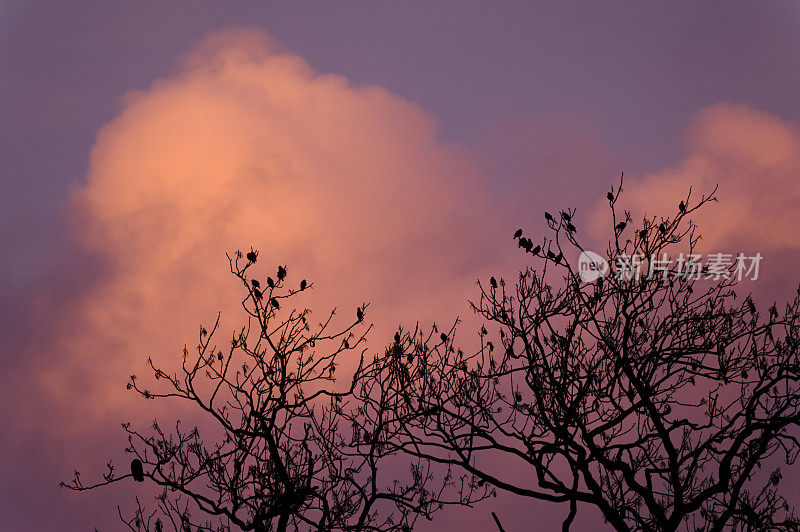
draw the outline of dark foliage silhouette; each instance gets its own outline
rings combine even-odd
[[[610,275],[585,283],[564,256],[583,251],[572,222],[573,211],[558,217],[545,213],[549,236],[536,246],[518,230],[514,235],[525,252],[533,254],[536,267],[523,270],[513,287],[501,279],[484,287],[473,309],[486,320],[480,331],[480,349],[467,354],[456,346],[456,327],[438,336],[435,330],[399,332],[383,363],[362,381],[383,385],[381,403],[366,411],[365,424],[378,415],[370,412],[394,413],[393,419],[381,418],[393,448],[410,456],[460,468],[476,476],[478,485],[489,485],[525,497],[566,505],[563,529],[568,531],[582,505],[595,506],[615,530],[796,530],[800,526],[780,489],[781,473],[797,460],[800,416],[800,361],[799,357],[800,294],[780,312],[775,304],[763,318],[750,297],[736,296],[737,278],[697,279],[671,267],[648,277],[647,259],[641,276]],[[699,239],[689,215],[715,199],[714,192],[693,202],[691,191],[671,218],[646,218],[635,232],[630,213],[617,212],[621,187],[609,193],[612,237],[605,254],[611,264],[626,254],[658,257],[693,251]]]
[[[366,304],[356,310],[356,321],[339,331],[332,331],[333,311],[318,326],[311,326],[309,310],[291,310],[288,302],[297,292],[313,288],[304,278],[297,289],[289,287],[286,266],[277,267],[277,282],[267,276],[265,292],[249,271],[258,259],[257,250],[229,257],[231,272],[243,283],[245,296],[242,305],[248,316],[247,323],[220,347],[219,316],[211,330],[201,327],[195,355],[185,348],[180,373],[170,374],[147,360],[160,389],[144,388],[134,375],[126,387],[146,399],[186,400],[202,419],[179,421],[170,433],[154,421],[151,433],[140,432],[125,423],[129,444],[126,451],[134,455],[130,475],[118,475],[111,462],[102,481],[85,486],[78,473],[64,487],[83,492],[132,478],[153,483],[163,488],[149,510],[137,498],[133,516],[126,517],[118,506],[119,516],[131,530],[311,530],[409,530],[420,516],[427,518],[447,504],[467,505],[487,497],[488,489],[478,489],[468,477],[453,477],[446,467],[433,471],[429,461],[396,456],[384,440],[391,435],[381,423],[371,426],[360,421],[366,408],[379,407],[370,413],[382,418],[381,387],[366,388],[359,382],[372,365],[364,362]],[[360,361],[344,385],[336,383],[337,366],[344,359]],[[200,428],[185,428],[187,421],[206,423],[218,437],[202,437]],[[375,393],[375,401],[365,401],[358,393]]]

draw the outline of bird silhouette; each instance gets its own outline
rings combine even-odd
[[[364,316],[364,312],[362,308],[360,307],[358,307],[356,313],[357,318],[358,322],[364,321],[363,320]]]
[[[662,235],[666,233],[666,227],[664,223],[660,223],[659,226],[659,231]]]
[[[271,305],[277,310],[281,309],[280,308],[279,302],[275,298],[271,298]]]
[[[756,313],[756,308],[750,296],[749,295],[746,299],[751,315]]]
[[[559,253],[555,258],[554,260],[556,264],[559,264],[563,258],[563,253]]]
[[[278,281],[283,281],[286,276],[287,272],[284,266],[279,266],[278,268],[277,275]]]
[[[531,252],[533,245],[532,241],[529,239],[525,239],[524,246],[526,252]]]
[[[566,212],[562,212],[561,215],[564,220],[568,222],[572,221],[571,220],[571,216]]]
[[[686,206],[684,202],[682,200],[679,204],[679,209],[682,213],[686,212]]]
[[[247,253],[246,258],[247,258],[249,262],[255,263],[257,258],[257,256],[256,252],[252,251],[251,251]]]
[[[491,277],[490,280],[490,284],[492,288],[497,288],[497,282],[495,278],[496,277]]]
[[[440,338],[442,342],[447,342],[448,338],[446,334],[445,333],[441,333]]]
[[[548,221],[554,221],[553,217],[549,212],[545,212],[545,219]]]
[[[274,288],[274,282],[272,278],[271,277],[267,277],[267,284],[269,288]]]
[[[254,279],[252,280],[251,281],[252,287],[256,289],[260,288],[260,282]]]
[[[394,340],[396,344],[399,344],[401,340],[401,338],[399,332],[396,332],[394,336]]]
[[[133,479],[137,482],[143,482],[144,480],[143,463],[138,459],[133,459],[131,462],[131,472]]]
[[[647,230],[645,229],[643,229],[639,231],[639,235],[640,239],[645,239],[647,235]]]
[[[257,288],[253,288],[253,292],[256,299],[262,299],[263,295],[261,291]]]
[[[618,232],[622,232],[626,227],[627,224],[624,221],[617,224],[616,229]]]
[[[576,232],[576,228],[575,227],[573,224],[568,222],[566,226],[567,230],[572,233]]]
[[[531,252],[535,255],[538,255],[541,250],[541,246],[538,245],[534,247]]]
[[[547,257],[551,259],[554,259],[555,257],[555,253],[550,250],[548,250],[547,253]]]
[[[613,201],[614,197],[613,193],[612,192],[608,192],[606,196],[609,201]]]
[[[303,279],[300,284],[300,290],[305,290],[307,286],[307,282],[306,279]]]
[[[514,233],[514,234],[513,238],[515,239],[519,238],[522,234],[523,232],[521,228]]]

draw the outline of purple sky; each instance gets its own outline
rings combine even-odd
[[[438,124],[437,140],[463,148],[475,165],[475,178],[490,203],[527,223],[544,208],[576,207],[587,212],[623,170],[634,179],[678,166],[693,148],[686,134],[702,110],[718,104],[740,105],[789,125],[800,123],[800,4],[793,2],[475,2],[337,3],[232,1],[118,2],[6,1],[0,5],[0,159],[4,193],[0,196],[2,323],[3,345],[0,356],[6,398],[19,396],[36,364],[50,360],[40,351],[54,333],[43,320],[42,301],[58,302],[74,296],[106,274],[77,243],[72,223],[65,223],[72,193],[86,183],[90,154],[99,130],[126,109],[122,97],[131,90],[149,90],[153,81],[171,76],[181,58],[211,31],[233,26],[267,31],[285,50],[306,60],[316,73],[342,75],[355,86],[375,85],[422,108]],[[92,524],[114,522],[108,510],[96,521],[72,507],[73,498],[92,498],[51,489],[72,464],[58,464],[58,452],[37,429],[16,425],[0,428],[1,436],[24,433],[0,459],[5,478],[0,495],[0,523],[11,523],[9,530],[84,529]],[[57,471],[24,474],[26,463],[42,462],[63,466]],[[503,506],[512,531],[529,521]],[[6,407],[40,417],[48,414],[34,407],[6,403]]]

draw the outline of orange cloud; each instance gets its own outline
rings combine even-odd
[[[800,132],[796,125],[748,107],[723,104],[704,109],[694,120],[687,135],[687,154],[683,161],[674,167],[636,179],[627,179],[623,185],[622,206],[632,211],[635,222],[640,222],[642,214],[672,216],[677,213],[677,206],[692,185],[694,199],[710,192],[718,184],[717,203],[710,204],[693,215],[703,238],[698,247],[704,252],[751,253],[782,249],[800,250],[800,212],[796,207],[800,201]],[[594,215],[597,236],[609,234],[608,205],[603,198]]]
[[[82,296],[70,313],[70,330],[57,342],[64,355],[47,377],[50,387],[68,398],[75,392],[63,385],[65,375],[86,375],[92,405],[84,405],[87,420],[128,400],[123,389],[126,376],[149,355],[167,368],[176,367],[183,344],[194,345],[200,322],[211,323],[220,309],[223,313],[221,343],[241,321],[241,288],[230,274],[225,253],[254,246],[261,250],[256,271],[266,277],[279,264],[288,264],[290,285],[306,277],[315,283],[313,294],[300,302],[311,305],[319,319],[334,306],[341,308],[341,324],[353,318],[357,304],[372,302],[368,318],[378,323],[369,349],[379,351],[398,324],[446,322],[468,313],[465,299],[476,295],[474,280],[487,266],[487,256],[497,264],[514,247],[505,244],[498,253],[492,240],[499,233],[487,216],[473,161],[461,148],[438,141],[435,121],[420,108],[376,86],[354,86],[341,76],[316,74],[301,58],[279,50],[263,33],[230,29],[207,38],[183,63],[179,72],[125,98],[122,113],[100,131],[92,153],[86,185],[75,193],[71,204],[78,239],[87,252],[107,266],[107,274]]]

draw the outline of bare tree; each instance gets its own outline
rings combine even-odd
[[[219,316],[210,330],[201,326],[196,354],[184,349],[180,373],[169,374],[147,359],[159,389],[146,388],[132,375],[127,387],[145,399],[188,400],[200,421],[211,427],[203,438],[197,426],[187,429],[179,421],[172,431],[165,431],[156,420],[148,434],[123,424],[130,446],[125,450],[133,456],[131,473],[120,474],[111,462],[102,481],[85,486],[78,472],[65,487],[82,492],[129,479],[152,482],[163,488],[149,511],[137,498],[132,517],[119,516],[131,530],[161,531],[166,527],[176,530],[410,530],[418,516],[428,518],[445,504],[470,504],[486,496],[486,490],[475,490],[469,482],[457,482],[446,469],[437,474],[426,460],[392,456],[393,450],[382,443],[379,426],[366,437],[353,429],[365,405],[356,393],[367,366],[364,362],[366,326],[364,322],[366,305],[355,310],[353,321],[344,329],[332,331],[333,310],[319,325],[311,326],[309,311],[290,309],[289,298],[312,287],[304,279],[294,288],[288,287],[286,267],[279,266],[275,281],[270,277],[260,281],[248,274],[259,254],[252,251],[229,258],[231,271],[245,287],[242,305],[247,314],[247,324],[234,333],[228,345],[218,345]],[[345,385],[336,386],[337,363],[346,355],[361,361]],[[380,389],[369,390],[380,396]]]
[[[646,217],[634,231],[630,212],[618,213],[619,189],[608,194],[613,235],[603,257],[612,265],[639,254],[644,257],[642,275],[607,275],[587,283],[564,257],[584,251],[572,220],[575,211],[544,215],[550,236],[536,245],[519,231],[514,235],[518,245],[539,265],[521,272],[514,287],[493,278],[480,286],[481,296],[472,308],[486,320],[480,332],[480,348],[467,354],[457,347],[454,331],[400,332],[382,365],[369,378],[387,384],[381,411],[395,413],[394,419],[383,419],[395,449],[414,457],[461,468],[484,483],[517,495],[567,505],[563,528],[569,530],[580,505],[594,506],[615,530],[797,530],[800,525],[780,490],[782,469],[795,462],[800,446],[797,439],[800,416],[800,362],[798,358],[800,294],[780,312],[775,304],[763,318],[750,297],[736,297],[737,276],[703,269],[703,278],[714,272],[718,279],[697,278],[676,262],[660,271],[658,260],[678,251],[693,253],[698,240],[690,215],[715,198],[714,193],[693,203],[691,191],[670,218]],[[519,481],[520,467],[531,471]]]

